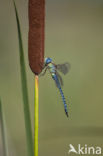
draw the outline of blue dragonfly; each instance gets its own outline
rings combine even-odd
[[[48,57],[49,58],[45,58],[44,66],[43,70],[44,68],[43,74],[42,72],[41,76],[44,76],[47,70],[48,69],[52,77],[55,82],[56,85],[60,92],[64,106],[64,109],[67,117],[68,117],[68,113],[66,101],[62,90],[63,82],[62,78],[59,73],[58,71],[62,72],[64,75],[68,73],[70,68],[70,64],[68,63],[61,64],[57,64],[57,65],[53,63],[52,59]]]

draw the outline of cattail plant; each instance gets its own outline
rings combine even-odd
[[[34,156],[38,156],[38,118],[39,114],[38,100],[39,96],[38,91],[38,75],[42,70],[44,62],[44,32],[45,8],[45,0],[29,0],[29,33],[28,44],[28,48],[29,64],[31,69],[35,75],[35,89],[34,106]]]
[[[22,91],[24,107],[24,114],[25,122],[27,146],[28,152],[28,156],[38,156],[38,121],[39,113],[38,100],[39,96],[38,91],[39,90],[38,85],[38,76],[42,70],[44,62],[44,26],[45,8],[45,0],[29,0],[29,25],[28,44],[28,48],[29,64],[32,71],[35,75],[35,88],[34,107],[34,152],[33,150],[32,133],[31,128],[31,124],[29,106],[28,97],[27,84],[25,66],[24,55],[22,39],[22,35],[21,32],[19,19],[17,9],[14,1],[14,5],[16,17],[17,26],[18,34],[19,47],[20,61],[21,79]]]

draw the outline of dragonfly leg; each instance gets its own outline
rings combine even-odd
[[[40,74],[40,76],[44,76],[45,75],[48,68],[49,67],[46,67],[43,73]]]

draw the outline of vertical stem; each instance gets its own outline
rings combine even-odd
[[[38,115],[39,117],[38,112],[38,106],[39,108],[38,103],[38,97],[39,99],[38,94],[38,77],[36,74],[35,79],[35,96],[34,103],[35,101],[34,108],[34,156],[38,156],[38,117],[39,119]]]
[[[6,127],[5,122],[4,115],[1,102],[0,100],[0,114],[1,128],[1,132],[3,145],[3,152],[4,156],[8,156],[8,149],[7,136]]]

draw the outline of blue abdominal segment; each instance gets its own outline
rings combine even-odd
[[[54,73],[52,73],[52,78],[55,80],[57,88],[59,89],[63,102],[64,105],[64,109],[67,116],[68,117],[67,105],[65,99],[63,92],[61,88],[60,83],[56,74]]]

